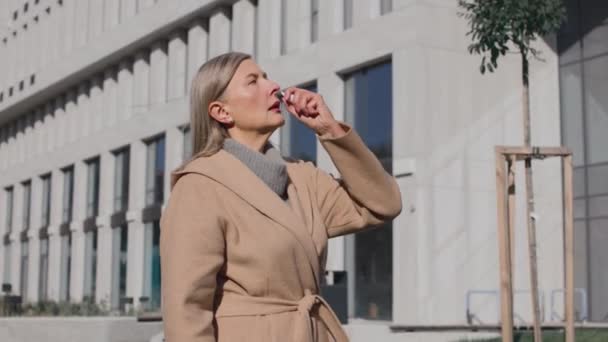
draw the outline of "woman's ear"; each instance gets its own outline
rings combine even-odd
[[[209,104],[208,111],[209,115],[214,119],[222,124],[229,125],[234,123],[233,119],[227,110],[226,105],[218,101],[214,101]]]

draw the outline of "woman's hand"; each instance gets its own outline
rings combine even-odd
[[[332,137],[337,137],[344,134],[344,130],[337,120],[334,119],[333,115],[324,101],[323,97],[319,94],[303,89],[292,87],[285,90],[283,100],[288,111],[295,117],[305,125],[314,131],[318,136],[331,138]]]

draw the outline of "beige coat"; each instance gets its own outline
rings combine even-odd
[[[337,319],[325,301],[318,296],[320,278],[323,273],[328,238],[355,232],[393,218],[401,212],[401,195],[395,179],[384,171],[380,163],[351,128],[340,138],[322,140],[322,144],[341,173],[343,182],[339,182],[312,164],[303,162],[287,163],[287,171],[291,182],[287,188],[289,201],[285,202],[240,161],[223,150],[211,156],[194,160],[183,169],[172,174],[172,192],[162,217],[160,242],[164,331],[167,342],[201,342],[206,341],[235,342],[265,342],[284,341],[305,342],[344,341],[348,340]]]

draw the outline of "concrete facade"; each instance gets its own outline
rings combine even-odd
[[[494,145],[518,145],[522,143],[520,62],[514,55],[503,58],[498,72],[483,76],[478,73],[479,57],[467,54],[466,22],[457,15],[456,0],[392,0],[392,11],[381,15],[380,0],[353,1],[352,27],[344,30],[345,10],[341,0],[318,1],[318,40],[312,43],[310,1],[110,0],[43,0],[23,14],[23,0],[13,0],[0,5],[0,15],[11,27],[2,31],[0,78],[0,187],[0,230],[8,243],[0,245],[0,276],[17,294],[20,288],[23,209],[22,182],[32,180],[31,222],[28,232],[29,283],[25,301],[37,302],[41,175],[52,173],[51,218],[47,228],[49,241],[49,299],[60,300],[67,286],[62,277],[68,266],[65,236],[71,235],[69,301],[81,302],[85,289],[85,215],[87,183],[85,160],[100,157],[99,210],[93,222],[98,232],[96,302],[109,302],[117,290],[113,271],[117,266],[116,251],[120,248],[112,218],[115,213],[115,151],[129,147],[128,207],[121,222],[128,226],[126,293],[138,307],[142,298],[150,295],[148,269],[150,252],[145,213],[147,145],[152,138],[164,137],[165,153],[164,205],[169,195],[168,173],[183,160],[183,127],[189,121],[187,93],[193,76],[204,61],[223,52],[238,50],[251,53],[264,70],[283,87],[315,82],[337,119],[345,120],[345,75],[380,61],[390,61],[392,68],[392,147],[393,169],[403,192],[404,211],[393,223],[392,320],[374,321],[352,317],[346,328],[354,341],[364,341],[373,335],[382,341],[416,339],[421,337],[390,331],[392,325],[420,325],[467,324],[466,297],[473,290],[498,290]],[[549,293],[563,287],[561,176],[559,161],[548,160],[535,165],[535,191],[537,196],[540,285],[545,301],[545,322],[550,321]],[[560,122],[558,60],[550,41],[537,43],[546,61],[533,63],[531,81],[532,136],[534,145],[560,146]],[[518,169],[520,189],[516,238],[515,289],[523,291],[529,289],[525,227],[523,217],[523,169]],[[500,310],[494,295],[472,295],[471,311],[479,321],[496,324]],[[327,270],[351,272],[345,259],[348,236],[331,240]],[[70,222],[63,221],[65,167],[74,169],[73,214]],[[527,293],[516,294],[515,312],[524,320],[531,318]],[[319,143],[316,165],[335,174],[336,170]],[[11,228],[6,226],[8,189],[13,195]],[[29,31],[29,27],[44,24],[44,38]],[[279,131],[271,139],[277,146],[284,137]],[[430,334],[424,341],[453,339]]]

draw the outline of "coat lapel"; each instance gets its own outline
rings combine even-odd
[[[183,170],[172,173],[172,185],[180,174],[191,173],[197,173],[208,177],[222,184],[266,216],[276,222],[289,231],[303,249],[309,262],[317,287],[319,282],[318,276],[320,269],[319,261],[312,238],[302,219],[296,215],[292,208],[277,195],[242,162],[227,152],[221,150],[209,157],[199,158],[191,162]],[[288,171],[291,178],[293,172]]]

